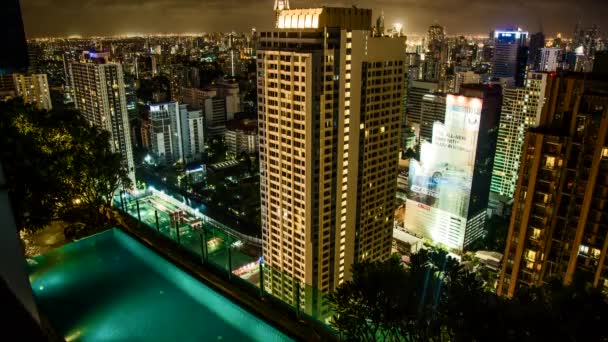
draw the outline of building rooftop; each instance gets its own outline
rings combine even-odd
[[[298,30],[307,29],[312,29],[314,30],[325,27],[338,27],[346,29],[361,30],[371,30],[372,16],[372,9],[361,9],[354,7],[327,7],[296,9],[290,9],[277,11],[277,15],[275,27],[279,29],[294,29]]]

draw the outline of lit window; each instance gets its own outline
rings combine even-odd
[[[608,158],[608,147],[604,147],[602,150],[602,155],[601,153],[602,158]]]
[[[552,157],[550,156],[546,158],[546,162],[545,166],[548,168],[554,168],[555,164],[555,157]]]
[[[529,249],[526,253],[526,259],[534,261],[536,257],[536,251],[530,250]]]

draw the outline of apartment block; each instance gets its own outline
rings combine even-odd
[[[605,262],[608,246],[608,96],[606,92],[608,83],[602,76],[590,74],[563,74],[555,76],[547,91],[547,104],[542,112],[540,126],[526,133],[514,201],[502,268],[497,288],[497,294],[512,297],[520,286],[540,286],[555,278],[569,285],[577,277],[591,286],[608,293],[608,267]]]
[[[277,11],[275,32],[261,32],[257,54],[258,102],[263,249],[265,267],[264,288],[270,293],[307,310],[325,310],[314,293],[328,293],[351,277],[350,268],[353,262],[363,260],[385,260],[390,254],[397,182],[400,122],[404,89],[405,38],[372,37],[370,9],[323,7]]]

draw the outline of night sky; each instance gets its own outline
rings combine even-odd
[[[272,0],[20,0],[27,37],[82,35],[110,35],[130,33],[191,33],[221,31],[247,31],[254,27],[259,30],[270,29],[273,24]],[[467,33],[488,33],[491,28],[517,25],[528,31],[537,32],[542,26],[545,33],[550,36],[558,32],[570,37],[577,20],[589,25],[598,24],[603,32],[608,32],[608,0],[391,0],[329,1],[291,0],[291,8],[326,5],[349,6],[353,5],[374,10],[374,18],[384,9],[388,28],[395,22],[404,23],[404,32],[424,32],[429,25],[435,22],[445,26],[448,34]]]

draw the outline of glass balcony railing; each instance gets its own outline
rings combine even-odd
[[[200,259],[201,263],[211,266],[231,282],[246,286],[257,293],[294,312],[302,319],[309,319],[334,334],[338,334],[328,324],[332,314],[326,300],[326,294],[294,278],[289,274],[272,268],[264,264],[262,254],[262,240],[236,231],[180,201],[160,191],[151,188],[136,195],[124,193],[115,197],[115,204],[118,209],[134,218],[143,226],[176,243],[184,250]]]

